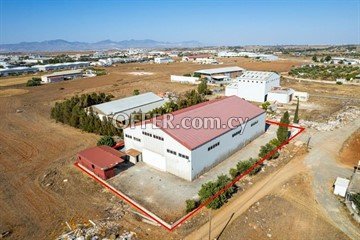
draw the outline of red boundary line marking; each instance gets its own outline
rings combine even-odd
[[[121,192],[117,190],[106,182],[82,167],[76,162],[74,165],[94,179],[106,188],[122,199],[126,202],[131,206],[162,226],[167,230],[171,232],[181,225],[184,222],[193,216],[204,207],[212,202],[216,198],[227,190],[231,187],[237,182],[251,172],[255,168],[261,164],[293,139],[302,133],[305,129],[304,127],[281,123],[270,120],[266,120],[266,123],[270,124],[274,124],[280,126],[287,126],[287,127],[299,129],[299,131],[270,152],[265,156],[258,161],[243,173],[238,176],[234,179],[228,184],[214,195],[201,204],[195,209],[178,220],[172,225],[168,224],[166,225],[164,221],[153,213],[149,211],[145,208],[138,204],[130,198]],[[155,215],[159,219],[154,218]],[[172,226],[168,227],[167,225]]]

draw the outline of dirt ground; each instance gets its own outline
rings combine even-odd
[[[353,167],[358,165],[358,163],[360,160],[360,130],[359,130],[353,134],[343,145],[341,150],[339,154],[339,158],[338,158],[341,163],[349,167],[353,168]]]
[[[0,232],[9,230],[13,232],[9,239],[51,239],[58,235],[66,229],[65,220],[73,224],[94,219],[100,219],[108,216],[107,209],[117,203],[111,194],[104,191],[102,187],[73,167],[74,157],[80,150],[95,145],[99,136],[82,132],[76,129],[54,122],[49,118],[51,106],[54,102],[78,94],[92,92],[102,92],[114,94],[115,98],[132,95],[133,89],[138,89],[142,92],[151,91],[158,93],[172,91],[180,93],[195,87],[169,82],[170,74],[183,74],[204,68],[221,67],[208,65],[198,65],[190,63],[176,63],[167,65],[147,64],[125,64],[107,68],[108,75],[91,78],[87,78],[30,88],[23,85],[31,76],[11,78],[0,78],[0,98],[0,186],[0,203],[1,209]],[[119,221],[125,229],[136,232],[140,238],[179,238],[178,233],[169,234],[163,229],[140,222],[130,214],[127,214]],[[237,65],[243,67],[249,64],[249,69],[268,70],[282,71],[294,65],[285,61],[280,63],[250,63],[246,58],[242,62],[223,64],[228,66]],[[154,75],[137,76],[128,72],[150,72]],[[14,91],[9,89],[16,89],[17,94],[3,94]]]
[[[323,84],[319,83],[300,82],[293,80],[281,79],[281,86],[293,88],[294,90],[308,92],[310,96],[309,101],[305,103],[300,102],[299,115],[300,119],[319,122],[326,121],[328,117],[337,112],[346,106],[360,106],[360,86],[340,85]],[[303,108],[302,106],[309,106],[309,104],[313,106]],[[290,108],[294,109],[295,104]]]
[[[255,59],[240,57],[236,57],[232,58],[217,58],[218,62],[222,62],[225,64],[231,64],[239,66],[244,68],[248,70],[261,71],[272,71],[280,73],[281,72],[287,72],[293,67],[300,66],[306,63],[307,62],[303,59],[296,59],[286,60],[280,59],[277,61],[268,61],[270,62],[255,60]]]
[[[311,179],[307,174],[303,173],[294,177],[284,184],[275,192],[263,198],[254,204],[242,215],[229,225],[221,235],[219,239],[290,239],[294,240],[299,239],[322,239],[327,240],[334,239],[349,239],[348,237],[332,225],[322,214],[314,200],[314,196],[310,185]]]
[[[73,128],[56,123],[49,118],[51,105],[56,101],[82,92],[102,91],[113,94],[118,97],[132,94],[133,90],[137,88],[146,91],[162,92],[167,91],[184,91],[193,87],[185,85],[166,83],[173,68],[164,71],[163,66],[155,65],[149,66],[151,72],[159,71],[158,78],[134,76],[126,73],[134,70],[138,65],[127,64],[109,69],[110,75],[92,78],[76,80],[30,88],[21,85],[2,87],[0,92],[6,92],[10,89],[24,89],[29,91],[21,94],[4,97],[0,97],[0,113],[1,117],[0,126],[0,186],[0,204],[2,211],[0,221],[0,232],[9,230],[13,232],[10,239],[42,239],[59,235],[65,228],[65,221],[79,222],[90,219],[98,219],[105,216],[111,194],[103,194],[103,188],[89,179],[72,166],[75,154],[85,148],[95,145],[99,137],[93,134],[85,133]],[[157,229],[157,235],[167,234],[165,230],[143,224],[130,216],[121,221],[124,227],[143,236],[153,229]],[[144,231],[135,229],[139,226],[143,226]]]

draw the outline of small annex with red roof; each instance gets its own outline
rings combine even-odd
[[[169,172],[187,180],[192,181],[207,170],[223,160],[237,150],[241,148],[260,135],[265,132],[265,111],[257,106],[247,101],[236,96],[224,97],[205,102],[183,109],[174,112],[170,115],[165,115],[152,119],[146,121],[141,124],[124,129],[125,150],[134,149],[142,153],[141,160],[150,165],[160,170]]]
[[[78,153],[77,158],[77,162],[91,171],[96,175],[105,180],[115,176],[116,172],[115,170],[117,166],[125,161],[126,154],[122,152],[108,146],[98,146],[89,148]]]

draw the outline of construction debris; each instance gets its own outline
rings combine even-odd
[[[111,221],[106,221],[108,220],[103,221],[101,220],[95,223],[94,221],[89,220],[91,225],[82,224],[78,224],[77,228],[71,231],[64,234],[57,238],[59,240],[83,240],[87,239],[98,240],[102,239],[103,240],[107,239],[122,240],[136,240],[135,233],[130,231],[124,230],[122,228],[118,223]]]
[[[360,116],[360,109],[357,107],[347,106],[342,110],[330,117],[328,121],[323,123],[317,122],[312,121],[300,120],[300,125],[301,125],[307,128],[312,128],[323,132],[328,131],[332,131],[347,124],[347,123],[351,122],[356,119]]]

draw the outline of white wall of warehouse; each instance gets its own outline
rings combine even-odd
[[[257,137],[265,132],[265,126],[266,114],[264,113],[253,119],[248,121],[245,126],[242,134],[232,137],[232,134],[240,130],[240,127],[232,130],[193,150],[191,158],[192,160],[192,179],[194,179],[212,167],[216,164],[224,160],[237,150],[243,147],[253,140]],[[208,151],[208,148],[219,141],[220,145]],[[251,126],[251,124],[256,122],[257,120],[257,124]]]
[[[133,128],[128,128],[124,129],[124,134],[125,148],[129,149],[133,148],[141,152],[147,151],[143,156],[143,161],[148,164],[159,170],[166,171],[180,177],[185,179],[191,181],[191,151],[182,145],[177,141],[160,129],[152,128],[152,124],[146,124],[146,129],[142,129],[140,124]],[[164,168],[161,158],[158,161],[154,159],[157,153],[166,158],[166,165]],[[143,131],[164,138],[164,142],[153,137],[142,134]],[[189,156],[189,159],[185,159],[177,155],[180,153]],[[167,149],[169,149],[176,152],[176,155],[167,152]],[[134,137],[141,139],[141,142],[134,140]],[[131,139],[125,136],[127,135],[133,136]],[[148,153],[150,151],[156,153],[154,154]]]

